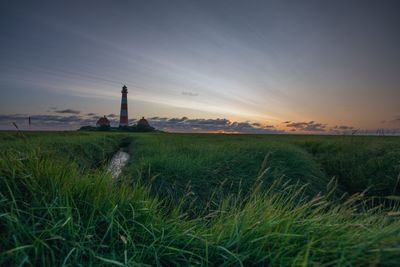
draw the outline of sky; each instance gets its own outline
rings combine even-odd
[[[176,1],[25,1],[3,0],[0,4],[0,129],[12,129],[14,121],[22,129],[27,129],[27,117],[32,116],[32,129],[74,129],[86,124],[93,125],[98,117],[106,115],[117,125],[121,98],[121,88],[125,83],[128,88],[128,106],[131,123],[144,116],[156,127],[166,130],[184,132],[306,133],[376,132],[400,133],[400,1],[372,1],[365,0],[327,1],[323,0],[281,1],[188,0]]]

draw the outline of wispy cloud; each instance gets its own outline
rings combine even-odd
[[[329,132],[333,134],[340,134],[345,135],[354,134],[360,130],[355,128],[355,127],[347,125],[337,125],[329,129]]]
[[[80,114],[80,111],[79,110],[69,109],[64,109],[62,110],[57,110],[53,111],[56,113],[65,114]]]
[[[185,91],[184,92],[183,90],[182,95],[189,96],[197,96],[200,94],[191,92]]]
[[[333,127],[333,129],[342,130],[353,130],[354,128],[353,126],[341,125],[335,125],[337,126]]]
[[[400,124],[400,115],[395,115],[397,116],[394,116],[391,118],[384,120],[381,121],[382,124],[388,124],[395,125]]]
[[[286,127],[291,128],[291,130],[300,130],[306,132],[322,132],[326,131],[326,129],[327,125],[322,123],[316,123],[315,121],[312,121],[308,122],[286,122]]]

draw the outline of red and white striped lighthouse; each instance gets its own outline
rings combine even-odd
[[[128,90],[127,92],[127,87],[124,85],[121,92],[122,93],[121,106],[120,117],[120,121],[119,126],[121,127],[128,126],[128,109],[127,96]]]

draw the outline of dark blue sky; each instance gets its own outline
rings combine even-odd
[[[54,111],[71,109],[80,112],[77,117],[90,113],[105,114],[118,114],[121,83],[128,85],[129,117],[187,117],[203,119],[226,118],[232,121],[249,121],[283,130],[308,130],[297,125],[283,122],[321,124],[327,129],[342,126],[369,128],[399,128],[400,104],[400,1],[2,1],[0,5],[0,115],[54,115]]]

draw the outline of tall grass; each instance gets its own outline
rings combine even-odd
[[[330,176],[334,176],[338,178],[341,185],[345,188],[347,192],[354,193],[362,191],[367,188],[370,195],[375,195],[400,194],[400,188],[397,181],[400,174],[400,138],[396,137],[388,137],[384,138],[378,137],[340,137],[342,138],[320,139],[315,139],[300,141],[299,145],[312,155],[314,159],[323,167],[325,173]]]
[[[17,149],[2,150],[0,156],[0,266],[142,266],[146,265],[157,266],[313,266],[396,266],[400,258],[400,209],[395,196],[389,197],[387,205],[374,205],[374,199],[358,194],[350,198],[339,200],[331,198],[333,187],[330,183],[325,194],[309,198],[305,187],[301,184],[289,184],[277,178],[265,191],[257,183],[246,193],[228,194],[212,208],[194,217],[189,217],[187,211],[178,203],[162,200],[151,194],[149,187],[138,182],[131,184],[117,183],[101,168],[86,168],[67,158],[61,160],[55,151],[50,151],[46,148],[33,147],[22,151]],[[264,181],[270,170],[269,162],[265,161],[264,167],[254,177],[254,181]],[[87,138],[86,143],[101,142],[100,139]],[[93,167],[98,158],[92,158]]]
[[[311,194],[316,194],[324,191],[329,179],[320,169],[320,167],[307,152],[292,144],[271,140],[267,142],[256,137],[237,135],[233,136],[213,135],[191,135],[159,134],[157,135],[137,135],[131,145],[133,153],[133,158],[126,171],[127,176],[135,174],[134,179],[140,177],[143,181],[151,182],[153,189],[160,195],[166,197],[174,196],[177,201],[188,192],[188,186],[193,195],[200,202],[210,197],[217,186],[222,196],[239,190],[246,191],[253,185],[266,155],[269,155],[269,172],[267,181],[283,176],[294,182],[300,181],[309,184],[307,191]]]

